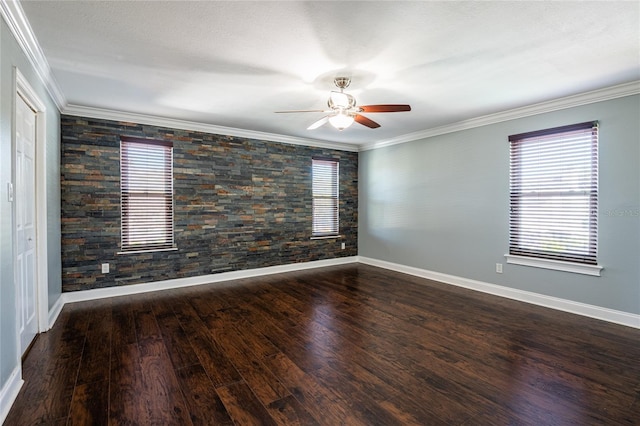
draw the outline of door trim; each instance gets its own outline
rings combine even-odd
[[[36,295],[38,332],[44,332],[50,328],[48,310],[48,265],[47,226],[46,157],[46,107],[27,80],[17,67],[14,67],[14,80],[13,125],[14,133],[12,137],[15,138],[15,123],[16,117],[15,110],[19,95],[35,113],[36,125],[35,164],[35,180],[36,192],[35,197],[36,255],[37,259],[36,268]],[[12,155],[15,162],[15,152]],[[15,169],[13,179],[15,183]],[[15,216],[15,202],[14,204],[14,218]],[[15,139],[13,142],[15,151]]]

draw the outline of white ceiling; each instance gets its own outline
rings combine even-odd
[[[640,1],[552,2],[537,1],[493,2],[408,2],[188,1],[21,1],[22,7],[68,106],[93,107],[302,138],[359,145],[384,140],[469,119],[589,91],[640,80]],[[324,108],[335,76],[352,76],[350,92],[360,104],[407,103],[413,107],[411,112],[368,114],[383,127],[374,130],[357,124],[341,132],[327,125],[311,131],[306,127],[321,117],[322,113],[274,114],[276,110]]]

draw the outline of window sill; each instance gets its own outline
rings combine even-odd
[[[342,238],[345,236],[341,235],[329,235],[327,236],[314,236],[310,237],[311,240],[315,240],[332,239]]]
[[[594,265],[580,264],[562,261],[513,255],[505,254],[508,264],[513,264],[561,271],[594,276],[600,276],[600,273],[603,267],[599,265]]]
[[[176,247],[171,247],[173,248],[152,249],[131,250],[129,251],[122,251],[115,253],[118,255],[141,254],[146,253],[160,252],[167,251],[176,251],[179,249]]]

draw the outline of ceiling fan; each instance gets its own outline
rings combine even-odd
[[[320,112],[329,113],[326,116],[316,121],[308,127],[309,131],[315,129],[329,122],[332,126],[341,131],[350,126],[354,121],[372,129],[380,127],[380,124],[360,114],[361,112],[370,113],[395,112],[411,111],[410,105],[400,104],[388,104],[356,106],[356,99],[351,95],[343,92],[350,85],[351,79],[348,77],[336,77],[333,82],[341,91],[331,91],[328,101],[328,110],[300,110],[276,111],[276,113]]]

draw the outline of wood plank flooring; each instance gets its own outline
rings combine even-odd
[[[359,264],[354,264],[146,294],[66,305],[52,330],[39,336],[23,363],[25,383],[4,424],[8,425],[404,425],[640,425],[640,330],[624,327],[488,295]]]

